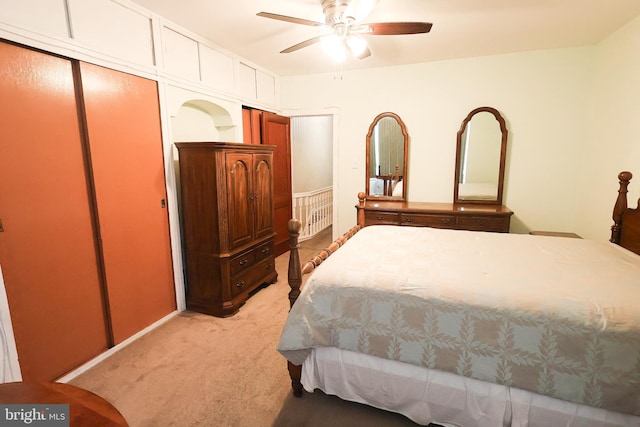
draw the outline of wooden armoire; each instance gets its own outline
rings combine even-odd
[[[187,309],[220,317],[233,316],[257,287],[265,283],[273,283],[277,278],[274,249],[273,154],[275,146],[212,142],[184,142],[178,143],[183,237],[186,271],[186,299]]]

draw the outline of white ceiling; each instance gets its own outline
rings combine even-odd
[[[362,60],[350,58],[341,66],[343,70],[425,62],[438,60],[489,55],[522,51],[591,45],[595,44],[640,14],[640,0],[379,0],[375,8],[363,22],[421,21],[434,23],[431,32],[426,34],[393,36],[366,36],[372,55]],[[258,17],[256,13],[263,11],[315,21],[324,22],[320,0],[133,0],[134,2],[238,55],[281,76],[332,72],[337,69],[318,44],[287,54],[278,53],[283,49],[318,35],[326,34],[326,29]]]

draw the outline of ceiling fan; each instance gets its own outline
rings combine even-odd
[[[281,51],[280,53],[290,53],[311,45],[321,42],[329,54],[337,61],[344,61],[346,57],[346,51],[350,51],[355,58],[363,59],[371,55],[370,51],[365,40],[360,36],[367,35],[402,35],[427,33],[431,30],[432,24],[424,22],[396,22],[360,23],[373,9],[378,0],[322,0],[321,4],[325,18],[325,23],[266,12],[258,12],[258,16],[299,24],[326,28],[332,30],[328,34],[317,36],[301,42]]]

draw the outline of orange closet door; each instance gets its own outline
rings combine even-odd
[[[289,250],[288,222],[292,217],[291,157],[290,134],[290,118],[265,111],[262,115],[262,143],[266,145],[273,145],[277,147],[274,152],[274,195],[274,199],[275,251],[276,256],[284,253]]]
[[[0,235],[0,258],[22,375],[24,380],[52,380],[103,352],[108,344],[95,241],[74,86],[71,61],[6,43],[0,42],[0,168],[0,217],[2,224]]]
[[[92,169],[96,195],[98,219],[102,244],[110,315],[115,345],[176,309],[176,304],[169,234],[157,83],[153,81],[86,63],[80,63],[80,68]]]

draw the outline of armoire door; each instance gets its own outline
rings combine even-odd
[[[226,200],[228,212],[227,218],[228,224],[228,241],[229,245],[228,250],[234,249],[251,242],[254,238],[254,214],[252,208],[253,191],[252,172],[253,154],[230,152],[225,154],[225,164],[227,180],[227,196]]]
[[[275,255],[277,256],[289,250],[288,222],[292,215],[291,157],[290,138],[290,118],[264,111],[262,115],[262,144],[276,146],[273,157],[274,183],[274,210],[275,244]]]
[[[80,70],[93,182],[95,187],[98,220],[101,236],[110,316],[115,345],[175,310],[176,303],[171,254],[157,82],[87,63],[80,63]]]
[[[273,166],[271,160],[272,156],[268,154],[255,154],[253,166],[253,180],[254,208],[255,238],[262,238],[271,236],[274,232],[273,219]]]
[[[7,43],[0,42],[0,167],[0,259],[23,380],[52,380],[105,351],[109,345],[90,202],[90,190],[85,173],[86,162],[80,133],[72,61]]]

